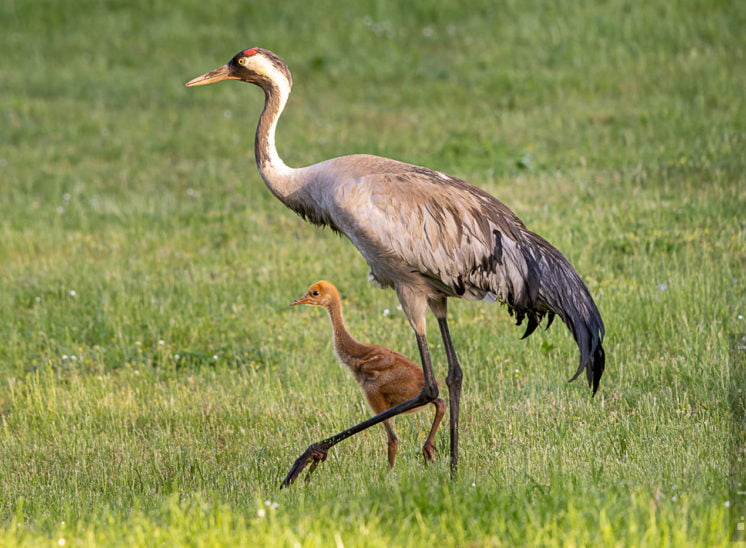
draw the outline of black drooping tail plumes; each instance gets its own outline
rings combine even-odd
[[[511,307],[511,311],[516,317],[518,325],[525,317],[528,322],[524,338],[531,334],[545,315],[548,315],[548,328],[555,314],[561,318],[574,337],[580,352],[579,366],[576,372],[568,382],[574,381],[585,370],[588,383],[595,395],[605,368],[605,354],[602,344],[605,330],[602,318],[585,284],[569,262],[560,252],[540,236],[528,232],[532,245],[522,248],[533,281],[538,285],[538,290],[535,294],[533,307],[529,310]]]

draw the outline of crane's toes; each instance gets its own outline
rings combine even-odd
[[[311,464],[306,477],[307,482],[310,476],[316,468],[319,462],[325,461],[328,455],[328,446],[324,444],[319,444],[315,443],[310,446],[294,463],[287,475],[281,484],[281,488],[287,487],[293,483],[307,466]]]

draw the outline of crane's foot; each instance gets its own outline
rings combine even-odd
[[[297,479],[306,466],[311,465],[306,476],[307,482],[319,463],[325,461],[328,455],[329,445],[322,443],[314,443],[297,459],[281,484],[280,488],[288,487]]]

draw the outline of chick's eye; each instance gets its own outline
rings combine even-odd
[[[314,290],[312,293],[313,296],[317,296],[319,295],[319,291],[318,290]]]

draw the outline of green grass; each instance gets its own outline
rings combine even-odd
[[[746,333],[746,172],[745,43],[746,9],[735,1],[499,2],[363,2],[185,3],[144,2],[7,2],[0,5],[0,181],[0,546],[146,545],[459,546],[516,545],[725,546],[735,525],[729,514],[737,507],[728,480],[734,464],[729,396],[739,355],[730,342]],[[303,165],[346,153],[369,152],[418,163],[462,177],[492,192],[567,255],[587,282],[607,323],[607,373],[594,400],[584,384],[564,382],[574,370],[578,352],[562,324],[523,341],[503,308],[453,301],[452,330],[465,372],[460,478],[449,480],[446,427],[438,436],[438,462],[425,468],[418,451],[432,412],[398,419],[401,452],[394,472],[386,467],[384,432],[376,428],[337,446],[309,483],[277,490],[291,463],[308,445],[369,415],[355,382],[334,360],[324,313],[287,307],[315,280],[329,278],[344,292],[348,324],[357,337],[416,356],[416,345],[394,295],[368,285],[366,264],[349,242],[301,222],[264,188],[253,164],[253,132],[263,99],[258,89],[236,83],[187,90],[182,83],[227,61],[236,51],[256,44],[272,49],[288,61],[296,84],[277,136],[280,151],[290,165]],[[439,379],[445,376],[443,352],[432,324],[430,338]]]

